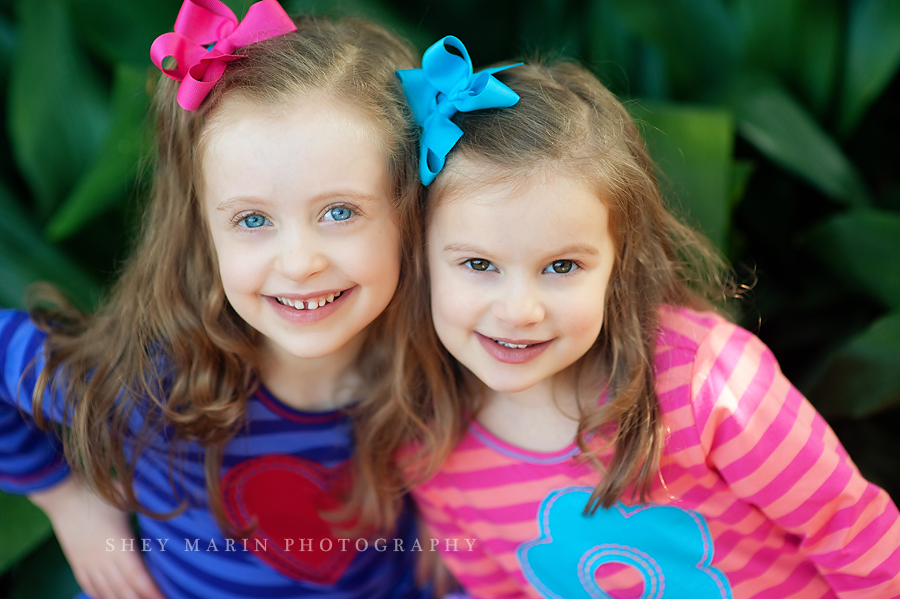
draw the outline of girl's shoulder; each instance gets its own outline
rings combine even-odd
[[[7,309],[0,309],[0,367],[5,372],[12,370],[20,371],[35,358],[40,355],[46,335],[32,321],[26,312]]]
[[[0,331],[11,339],[2,339],[8,343],[13,337],[22,332],[30,333],[41,333],[29,316],[28,313],[20,310],[0,308]]]
[[[665,410],[668,400],[680,404],[686,401],[696,403],[699,395],[720,396],[725,388],[755,377],[763,369],[780,374],[777,363],[771,352],[756,335],[713,312],[701,312],[683,307],[664,306],[660,311],[654,368],[655,387]],[[680,400],[674,396],[685,394]]]
[[[678,350],[683,360],[686,356],[683,352],[695,352],[694,360],[712,358],[721,353],[741,352],[743,347],[748,343],[758,344],[762,343],[754,334],[717,313],[709,311],[698,311],[690,308],[665,305],[660,308],[658,324],[656,353],[658,362],[661,355]]]
[[[740,328],[719,314],[711,311],[697,311],[690,308],[665,305],[659,311],[657,342],[657,353],[666,348],[676,348],[686,349],[699,348],[714,329]]]
[[[811,418],[815,411],[784,375],[773,353],[756,335],[717,314],[667,306],[661,313],[654,368],[654,385],[660,405],[670,428],[690,426],[699,432],[705,449],[712,450],[714,432],[721,427],[735,426],[740,430],[752,423],[767,422],[801,413]]]
[[[0,405],[0,410],[8,405],[30,414],[32,410],[32,401],[38,373],[43,368],[44,360],[43,351],[46,334],[37,327],[26,312],[16,310],[0,309]],[[45,415],[52,417],[52,402],[45,402]]]

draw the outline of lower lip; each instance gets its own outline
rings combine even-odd
[[[548,348],[552,340],[528,346],[520,349],[504,347],[486,336],[476,333],[479,341],[487,353],[495,359],[503,363],[512,364],[521,364],[526,363],[536,358]]]
[[[265,299],[273,309],[278,316],[291,324],[311,324],[319,322],[327,318],[337,310],[353,292],[357,288],[353,287],[343,292],[340,297],[331,302],[312,310],[306,309],[300,310],[282,304],[273,297],[269,296],[264,296]]]

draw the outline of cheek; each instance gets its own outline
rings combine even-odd
[[[253,270],[250,266],[250,264],[246,257],[239,254],[231,255],[219,256],[219,268],[222,284],[227,294],[229,290],[236,291],[243,291],[252,288],[254,284]]]
[[[461,316],[461,312],[454,308],[455,302],[445,295],[432,295],[431,309],[433,327],[441,344],[454,356],[459,356],[464,346],[467,333],[470,328],[467,322]]]
[[[215,256],[222,282],[227,290],[235,277],[234,272],[234,256],[228,244],[224,242],[220,235],[212,234],[210,238],[211,247],[212,251]]]
[[[384,226],[375,228],[367,235],[361,237],[352,244],[345,247],[345,259],[359,274],[359,278],[374,284],[391,288],[391,295],[396,288],[400,270],[400,254],[399,233],[396,226],[390,223]]]
[[[592,344],[601,330],[604,316],[605,296],[605,286],[597,285],[590,292],[574,294],[567,310],[561,311],[560,316],[564,321],[564,325],[571,330],[576,331],[579,337]]]
[[[479,295],[473,291],[465,276],[460,276],[445,264],[432,270],[431,287],[431,296],[432,312],[436,328],[443,332],[448,333],[455,329],[466,329],[473,328],[477,322],[481,311],[481,306],[478,300]]]
[[[440,331],[445,330],[448,325],[454,324],[455,319],[454,315],[458,312],[451,309],[452,302],[446,295],[436,294],[433,290],[431,302],[432,317],[436,328]]]
[[[592,341],[596,338],[602,328],[604,309],[602,298],[597,298],[593,301],[585,302],[580,306],[567,315],[568,319],[568,326],[581,331],[585,337],[590,337]]]
[[[221,281],[226,294],[232,300],[235,293],[254,289],[259,284],[254,274],[263,270],[259,266],[253,267],[257,260],[253,253],[246,248],[241,248],[239,244],[229,243],[226,239],[213,235],[212,242],[218,265]]]

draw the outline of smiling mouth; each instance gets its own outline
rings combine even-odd
[[[503,347],[510,349],[523,349],[544,343],[545,342],[538,342],[522,344],[511,343],[488,337],[492,341],[497,344]]]
[[[316,298],[304,300],[292,300],[288,298],[275,296],[275,300],[280,304],[298,310],[314,310],[327,304],[331,303],[343,295],[344,291],[333,293]]]

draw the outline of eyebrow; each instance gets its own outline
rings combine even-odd
[[[350,190],[338,190],[336,191],[329,191],[310,198],[306,201],[312,203],[320,201],[326,198],[346,198],[368,203],[376,201],[374,196],[356,191]],[[235,196],[222,201],[217,206],[217,211],[231,211],[235,204],[248,203],[258,205],[265,205],[269,203],[267,200],[256,196]]]
[[[490,254],[486,250],[470,245],[458,243],[450,243],[444,247],[443,251],[448,252],[454,252],[467,254],[488,256]]]
[[[600,255],[600,250],[594,246],[587,244],[571,244],[555,250],[551,253],[554,255],[559,255],[574,254],[592,256]]]
[[[253,196],[235,196],[222,201],[217,205],[216,210],[226,212],[231,211],[233,206],[237,204],[251,203],[252,204],[265,204],[269,203],[260,198]]]
[[[600,251],[594,246],[587,244],[571,244],[547,253],[547,259],[557,256],[571,254],[594,256],[599,255]],[[444,252],[454,252],[477,255],[490,256],[490,252],[476,246],[459,243],[449,243],[444,248]]]

